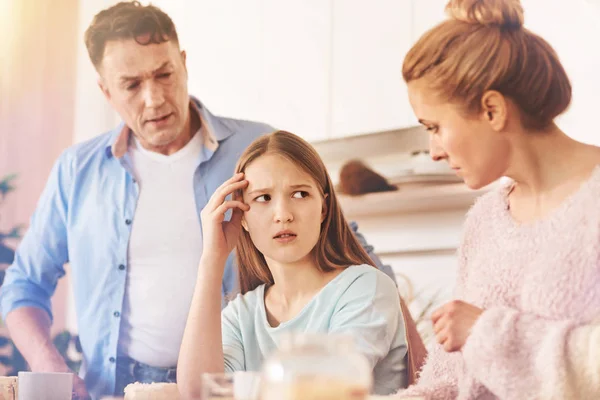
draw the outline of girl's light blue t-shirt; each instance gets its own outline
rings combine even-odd
[[[405,387],[407,382],[407,369],[406,365],[407,347],[404,323],[401,311],[398,291],[394,282],[384,273],[369,265],[358,265],[347,268],[327,284],[301,311],[296,317],[275,327],[270,326],[267,320],[264,299],[265,284],[243,295],[239,295],[229,303],[222,312],[223,351],[226,371],[260,371],[264,360],[272,354],[277,348],[278,339],[284,334],[291,332],[324,333],[338,333],[349,334],[354,338],[358,349],[368,360],[373,370],[374,384],[373,393],[383,395],[394,393],[399,389]]]

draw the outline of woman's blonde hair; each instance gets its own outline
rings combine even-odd
[[[267,154],[275,154],[284,157],[299,167],[313,178],[323,199],[327,210],[325,219],[321,224],[320,236],[313,251],[316,265],[321,271],[327,272],[337,268],[347,267],[351,265],[368,264],[374,266],[373,262],[355,237],[346,220],[338,203],[332,183],[322,159],[311,145],[296,135],[285,131],[277,131],[254,140],[239,158],[235,173],[244,172],[251,163],[260,157]],[[240,289],[242,294],[252,290],[262,284],[273,284],[273,278],[264,257],[254,245],[248,232],[243,230],[236,247],[237,266]],[[240,198],[242,194],[238,192],[235,197]]]
[[[552,123],[553,119],[567,109],[571,100],[571,83],[554,50],[544,39],[523,27],[523,9],[519,0],[450,0],[446,7],[446,13],[451,17],[424,34],[410,50],[404,60],[402,72],[406,82],[424,78],[427,85],[446,101],[457,104],[468,113],[481,112],[481,98],[486,91],[495,90],[512,100],[520,109],[522,125],[530,129],[543,129]]]

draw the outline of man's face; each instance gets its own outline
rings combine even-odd
[[[106,45],[103,59],[99,69],[100,77],[99,84],[108,101],[146,148],[158,151],[180,141],[182,136],[187,135],[186,126],[189,115],[189,98],[187,86],[187,72],[185,64],[185,52],[179,50],[178,44],[172,40],[158,44],[141,45],[132,39],[109,41]]]

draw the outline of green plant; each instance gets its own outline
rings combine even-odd
[[[81,357],[82,351],[79,337],[65,330],[55,336],[53,341],[60,354],[63,356],[68,367],[76,373],[78,372],[81,364]]]
[[[10,265],[13,261],[15,254],[13,249],[8,246],[5,242],[8,239],[19,239],[21,235],[22,226],[17,226],[6,232],[0,232],[0,265],[6,264]],[[17,175],[9,175],[0,180],[0,204],[4,201],[7,195],[16,189],[13,182]],[[3,268],[0,272],[0,285],[2,284],[5,272]]]
[[[63,331],[56,335],[53,339],[54,344],[65,360],[67,364],[73,371],[78,372],[81,362],[81,348],[78,336],[74,335],[67,331]],[[0,350],[2,351],[0,357],[0,364],[7,369],[6,374],[15,375],[20,371],[25,371],[29,369],[26,361],[11,339],[0,334]],[[0,232],[0,265],[8,265],[12,264],[15,254],[14,250],[4,242],[9,239],[20,239],[23,226],[15,226],[7,232]],[[16,174],[6,176],[0,180],[0,203],[3,202],[8,194],[16,189],[13,182],[16,178]],[[5,272],[2,268],[0,271],[0,286],[4,279]]]
[[[59,352],[63,357],[68,367],[76,373],[78,372],[81,364],[81,355],[82,351],[78,336],[74,335],[67,331],[62,331],[54,337],[53,342]],[[14,376],[20,371],[25,371],[29,370],[28,364],[11,339],[0,335],[0,349],[3,350],[3,355],[0,356],[0,364],[4,366],[6,370],[6,374]]]

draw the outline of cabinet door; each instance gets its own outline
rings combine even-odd
[[[263,0],[263,49],[262,60],[261,117],[278,128],[288,130],[299,135],[308,140],[327,139],[329,135],[331,44],[331,1],[319,0],[306,0],[290,2],[278,0]]]
[[[412,46],[429,30],[447,18],[445,11],[445,7],[449,0],[412,0],[413,6]],[[412,113],[409,117],[411,122],[414,124],[418,124],[417,118]]]
[[[272,0],[244,0],[196,1],[184,0],[188,5],[185,27],[181,34],[183,45],[188,51],[188,62],[190,93],[200,97],[213,112],[222,115],[265,122],[279,128],[294,132],[309,140],[327,138],[329,131],[329,111],[330,97],[329,83],[331,48],[331,5],[330,1],[312,0],[297,2],[283,2]]]
[[[402,61],[412,42],[412,13],[411,0],[375,0],[368,2],[361,0],[333,0],[332,128],[332,136],[337,137],[405,127],[410,125],[412,120],[406,89],[401,75]]]
[[[182,25],[178,26],[182,48],[187,51],[187,62],[190,94],[199,97],[213,113],[230,117],[255,120],[261,115],[262,63],[262,0],[184,0],[186,11]]]

